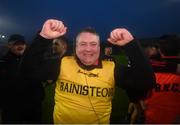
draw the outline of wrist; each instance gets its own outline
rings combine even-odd
[[[39,34],[40,36],[46,39],[52,39],[47,36],[41,31]]]

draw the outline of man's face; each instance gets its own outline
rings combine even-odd
[[[61,54],[62,52],[62,51],[66,50],[66,46],[59,40],[55,39],[53,42],[53,47],[52,45],[53,49],[53,53]]]
[[[97,35],[90,33],[86,32],[82,32],[84,33],[79,34],[78,38],[76,40],[76,54],[77,56],[83,64],[88,65],[96,65],[98,63],[98,59],[100,54],[100,44],[99,37]]]
[[[26,48],[26,44],[20,43],[13,43],[15,44],[8,46],[10,47],[10,51],[16,55],[18,55],[18,56],[23,54]]]

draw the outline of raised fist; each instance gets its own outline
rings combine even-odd
[[[134,39],[130,32],[127,30],[123,28],[116,28],[118,29],[114,29],[110,34],[110,36],[107,40],[111,43],[115,45],[122,46],[126,45],[128,43]]]
[[[66,33],[67,27],[64,26],[63,22],[58,20],[52,19],[48,19],[44,24],[40,33],[41,36],[47,39],[52,39],[62,36]]]

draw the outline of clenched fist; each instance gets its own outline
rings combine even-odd
[[[107,40],[111,43],[115,45],[122,46],[126,45],[128,43],[134,39],[130,32],[127,30],[123,28],[116,28],[118,29],[114,29],[110,34],[110,36]]]
[[[48,19],[44,24],[40,33],[41,36],[47,39],[52,39],[62,36],[66,33],[67,27],[64,26],[63,22],[58,20],[52,19]]]

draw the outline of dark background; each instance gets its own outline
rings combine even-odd
[[[41,27],[43,23],[46,19],[51,18],[62,20],[68,28],[67,35],[72,41],[78,31],[83,28],[89,26],[93,27],[99,32],[102,37],[102,40],[105,41],[109,34],[111,30],[117,27],[124,27],[131,31],[135,37],[140,38],[145,38],[158,37],[165,34],[180,34],[180,0],[0,0],[0,32],[1,36],[5,34],[5,41],[10,34],[16,33],[20,33],[25,36],[28,41],[31,41],[33,37],[36,33]]]

